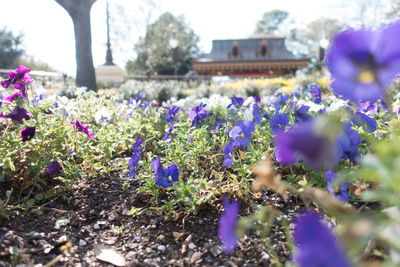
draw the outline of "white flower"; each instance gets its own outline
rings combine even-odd
[[[111,115],[107,108],[103,107],[95,113],[95,119],[97,123],[103,126],[107,124],[110,120],[111,119]]]

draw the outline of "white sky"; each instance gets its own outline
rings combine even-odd
[[[200,1],[188,0],[155,0],[159,8],[151,11],[151,21],[157,19],[159,15],[168,10],[175,15],[184,15],[188,24],[200,38],[199,46],[203,52],[210,52],[212,39],[245,38],[251,35],[255,28],[256,22],[261,19],[263,13],[276,9],[287,10],[292,18],[300,24],[304,25],[320,17],[334,17],[342,19],[356,16],[355,9],[351,7],[354,0],[251,0],[244,1],[234,0],[204,0]],[[23,47],[28,55],[32,55],[37,59],[44,61],[59,71],[74,75],[76,70],[74,37],[72,21],[67,12],[53,0],[0,0],[2,10],[0,18],[0,29],[6,27],[16,33],[24,33]],[[145,29],[143,20],[148,14],[139,8],[140,0],[109,0],[110,6],[115,2],[124,5],[126,14],[135,14],[135,18],[143,21],[132,28],[131,34],[121,44],[123,51],[113,51],[114,61],[123,68],[127,60],[134,58],[133,47],[139,36],[144,35]],[[105,13],[106,0],[97,0],[92,9],[91,17],[92,31],[92,49],[95,67],[105,62],[106,38]]]

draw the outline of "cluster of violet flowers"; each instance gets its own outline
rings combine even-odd
[[[353,125],[362,126],[366,132],[372,133],[376,130],[377,122],[366,113],[377,108],[377,104],[370,104],[380,102],[383,108],[387,108],[383,100],[387,87],[400,71],[400,47],[392,36],[400,36],[400,23],[396,22],[378,31],[365,29],[357,30],[347,30],[335,36],[327,58],[327,64],[333,79],[331,86],[336,94],[345,99],[359,104],[356,112],[351,119],[343,123],[343,130],[337,134],[336,138],[331,138],[318,127],[318,119],[303,115],[307,108],[303,107],[298,108],[299,113],[298,122],[286,131],[287,119],[279,114],[280,104],[288,99],[280,98],[275,106],[276,112],[271,122],[271,129],[274,123],[274,128],[276,152],[276,158],[282,165],[290,165],[300,161],[317,171],[325,171],[327,182],[328,191],[342,201],[348,201],[348,183],[344,182],[338,186],[334,182],[337,178],[337,174],[333,170],[341,159],[349,159],[353,164],[357,164],[360,156],[358,149],[362,142],[360,135],[352,129]],[[329,227],[323,221],[323,216],[314,212],[307,211],[297,217],[293,233],[295,248],[293,260],[302,267],[325,266],[352,266],[342,246]],[[223,244],[224,252],[228,254],[237,246],[238,237],[235,231],[240,208],[238,201],[230,202],[224,198],[223,203],[224,211],[220,218],[218,234]],[[315,103],[319,104],[321,100],[321,93],[319,87],[315,84],[311,84],[308,88]],[[230,153],[229,149],[225,150]]]

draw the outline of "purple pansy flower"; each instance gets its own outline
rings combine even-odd
[[[160,186],[164,187],[168,187],[178,180],[179,175],[179,171],[176,165],[174,164],[170,165],[167,169],[164,169],[160,161],[159,157],[156,158],[156,159],[152,161],[151,166],[152,169],[155,173],[156,178],[155,179],[155,183]]]
[[[256,125],[260,124],[262,120],[262,116],[261,115],[259,106],[257,104],[253,104],[253,113],[252,111],[253,117],[255,120]]]
[[[361,136],[358,134],[359,133],[351,128],[352,127],[351,122],[345,122],[343,132],[338,136],[337,141],[338,153],[336,162],[338,163],[342,158],[345,159],[349,158],[352,163],[356,164],[357,159],[361,157],[360,153],[358,150],[358,146],[360,146],[362,142],[361,141]]]
[[[89,132],[88,127],[87,125],[83,124],[81,124],[77,119],[73,119],[75,120],[71,122],[75,127],[77,131],[80,131],[86,133],[91,140],[93,137],[92,133]]]
[[[17,92],[12,95],[7,97],[7,99],[6,97],[4,101],[6,105],[8,105],[12,103],[15,99],[21,96],[22,96],[22,92],[20,91]]]
[[[400,71],[400,48],[397,44],[399,40],[400,32],[400,23],[394,23],[389,26],[379,30],[369,30],[365,29],[357,30],[347,30],[335,36],[330,50],[327,56],[327,65],[332,75],[333,79],[331,86],[334,92],[342,97],[356,102],[375,101],[383,97],[386,89],[390,83]]]
[[[25,110],[25,109],[18,106],[16,106],[9,114],[5,115],[1,112],[0,113],[0,118],[9,118],[13,121],[17,123],[21,124],[23,119],[29,120],[31,116],[31,114]]]
[[[278,112],[280,111],[282,103],[283,104],[285,104],[290,97],[290,95],[288,94],[281,94],[283,95],[279,95],[279,97],[277,101],[276,101],[274,105],[275,109],[275,112],[279,113]]]
[[[288,165],[292,164],[301,159],[305,161],[306,164],[316,170],[327,169],[333,168],[337,161],[338,153],[335,142],[330,141],[328,137],[322,134],[317,134],[314,128],[315,121],[311,120],[303,123],[296,124],[286,132],[280,131],[276,136],[274,141],[275,141],[276,150],[275,155],[277,159],[281,164]]]
[[[231,99],[232,102],[231,103],[228,107],[229,108],[231,106],[236,107],[234,108],[238,109],[243,105],[244,101],[245,100],[241,97],[237,97],[233,96]]]
[[[173,107],[169,109],[167,115],[166,122],[172,122],[175,118],[176,114],[179,112],[180,108],[181,107],[174,106]]]
[[[310,107],[305,105],[301,105],[293,114],[293,115],[295,118],[296,123],[299,122],[303,122],[308,121],[312,119],[312,115],[307,112],[308,111]]]
[[[234,139],[236,144],[243,147],[247,147],[250,143],[251,136],[255,129],[255,124],[251,121],[247,121],[239,120],[235,125],[235,127],[230,131],[229,136]]]
[[[271,131],[274,134],[276,134],[280,132],[284,132],[286,127],[287,126],[289,122],[289,118],[288,114],[284,113],[276,113],[271,119],[270,121]]]
[[[365,114],[358,112],[353,116],[352,121],[353,123],[358,126],[362,126],[365,131],[370,133],[374,132],[377,128],[377,121],[374,119]]]
[[[223,150],[224,158],[225,156],[223,164],[228,167],[231,167],[232,164],[234,159],[233,157],[234,153],[233,154],[234,143],[232,139],[230,139],[230,142],[226,145],[224,146]]]
[[[311,95],[313,99],[316,104],[320,104],[321,102],[321,91],[319,85],[315,83],[312,83],[308,85],[308,89],[311,93]]]
[[[253,98],[256,104],[259,104],[261,101],[261,97],[259,96],[253,96]]]
[[[217,117],[215,120],[214,125],[215,128],[209,132],[214,133],[219,131],[221,127],[221,125],[224,121],[225,123],[225,119]]]
[[[136,142],[133,144],[133,148],[136,153],[136,151],[139,152],[143,152],[145,150],[144,137],[143,137],[139,135],[137,138]],[[141,145],[142,147],[140,150]]]
[[[23,129],[20,134],[21,137],[23,142],[30,140],[35,136],[36,128],[34,127],[27,127]]]
[[[173,121],[169,129],[166,133],[164,137],[163,136],[162,140],[165,140],[169,138],[169,136],[173,130],[176,123],[180,121],[178,120],[174,121]]]
[[[322,267],[320,266],[329,267],[350,267],[351,265],[345,253],[338,240],[327,225],[323,222],[321,217],[319,214],[312,212],[305,212],[296,219],[295,223],[293,237],[296,248],[294,254],[294,261],[301,267]]]
[[[136,175],[139,161],[141,157],[141,156],[140,152],[136,151],[134,153],[133,151],[131,158],[129,160],[128,165],[130,169],[129,177],[133,178]]]
[[[59,172],[62,167],[61,163],[60,163],[57,161],[52,161],[48,167],[46,171],[47,174],[53,174]]]
[[[192,121],[192,126],[201,127],[204,122],[205,122],[205,118],[207,117],[207,111],[203,108],[207,105],[205,104],[201,104],[197,106],[196,106],[188,111],[189,117]]]
[[[240,204],[238,200],[235,200],[230,203],[227,197],[223,197],[223,204],[224,210],[219,220],[218,232],[218,236],[222,242],[223,246],[223,250],[225,254],[228,254],[236,248],[237,246],[238,237],[235,231],[236,226],[240,208]]]
[[[327,187],[329,192],[334,196],[340,200],[344,202],[346,202],[349,200],[348,187],[349,189],[348,182],[344,182],[338,187],[336,186],[335,188],[333,185],[334,182],[337,178],[337,174],[334,172],[329,170],[325,172],[325,176],[327,180]]]

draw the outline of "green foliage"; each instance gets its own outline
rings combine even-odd
[[[275,10],[264,13],[262,19],[257,22],[255,31],[253,32],[256,34],[277,34],[279,30],[282,23],[288,18],[289,14],[287,11],[279,10]]]
[[[9,31],[4,27],[0,32],[0,68],[5,69],[9,69],[17,67],[19,58],[24,52],[20,47],[22,40],[22,35],[15,36],[11,31]]]
[[[157,21],[147,27],[147,31],[145,37],[140,39],[138,44],[135,47],[137,58],[133,61],[128,61],[126,68],[131,73],[151,75],[158,74],[174,74],[174,64],[171,49],[169,43],[175,32],[176,38],[179,42],[179,51],[178,74],[185,74],[190,69],[191,63],[190,64],[191,59],[197,55],[199,50],[197,44],[199,39],[195,34],[192,29],[189,28],[183,17],[175,17],[170,13],[167,12],[161,15]]]

